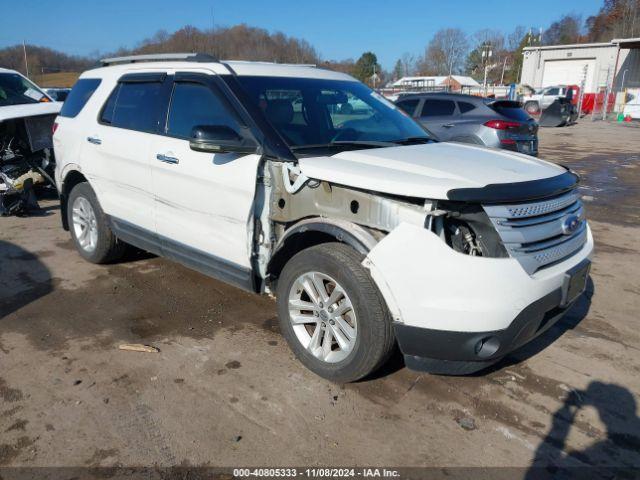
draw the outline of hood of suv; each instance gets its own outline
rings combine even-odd
[[[464,188],[479,188],[492,184],[504,184],[537,180],[553,177],[567,172],[564,168],[526,155],[459,143],[435,143],[423,145],[404,146],[347,151],[328,157],[314,157],[300,158],[299,163],[302,173],[307,177],[353,187],[385,193],[419,198],[446,199],[448,190]]]
[[[60,102],[43,102],[39,103],[27,104],[4,106],[0,106],[0,122],[3,121],[13,119],[52,114],[57,114],[61,111],[62,103]]]

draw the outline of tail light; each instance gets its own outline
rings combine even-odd
[[[484,123],[484,126],[498,130],[503,130],[516,129],[522,127],[522,124],[518,122],[498,120],[491,120]]]
[[[52,126],[52,135],[56,133],[57,130],[59,125],[58,124],[57,122],[54,122]]]

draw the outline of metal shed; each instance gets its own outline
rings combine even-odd
[[[521,83],[527,84],[535,88],[541,88],[552,85],[567,84],[584,85],[584,93],[596,93],[607,87],[617,92],[625,88],[640,87],[640,38],[633,39],[615,39],[610,42],[602,43],[526,47],[523,52],[524,57],[521,78]]]

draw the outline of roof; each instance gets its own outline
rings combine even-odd
[[[8,69],[0,67],[0,73],[20,73],[16,71],[11,69]]]
[[[394,86],[402,86],[407,84],[423,82],[426,83],[432,83],[436,86],[442,85],[449,77],[448,75],[446,76],[409,76],[403,77],[391,84]],[[458,75],[451,75],[451,78],[463,86],[480,86],[480,84],[471,77]]]
[[[618,39],[614,39],[610,42],[616,44],[617,44],[622,48],[640,48],[640,37],[635,37],[637,38]]]
[[[475,80],[472,77],[468,76],[452,75],[452,78],[462,85],[465,86],[480,86],[480,84]]]
[[[419,98],[426,97],[445,97],[453,99],[469,101],[473,102],[474,101],[484,102],[485,98],[480,96],[449,92],[418,92],[414,93],[399,94],[398,100],[419,97]]]
[[[84,72],[80,77],[85,78],[98,77],[102,78],[111,77],[119,77],[126,72],[130,73],[135,71],[180,70],[186,71],[207,70],[217,74],[224,75],[236,74],[242,76],[272,76],[306,78],[311,78],[332,80],[355,81],[353,77],[343,73],[319,68],[309,65],[283,64],[264,62],[230,61],[192,62],[188,61],[144,61],[146,62],[122,63],[93,69]]]
[[[592,48],[598,48],[615,47],[619,46],[622,48],[640,48],[640,38],[627,38],[625,39],[614,39],[609,42],[588,43],[578,44],[555,45],[535,46],[526,47],[522,50],[527,51],[548,50],[569,49]]]
[[[594,48],[611,47],[615,45],[608,43],[604,43],[599,43],[572,44],[562,45],[555,45],[535,46],[527,47],[523,48],[523,51],[553,50],[562,49],[569,49],[590,48]]]

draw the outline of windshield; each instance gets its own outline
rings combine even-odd
[[[48,97],[34,84],[24,77],[16,73],[0,73],[0,106],[4,106],[45,102],[50,101]]]
[[[426,143],[433,137],[400,109],[380,95],[359,82],[303,78],[238,76],[238,80],[250,98],[262,111],[268,120],[294,151],[318,148],[372,148],[407,143]]]

